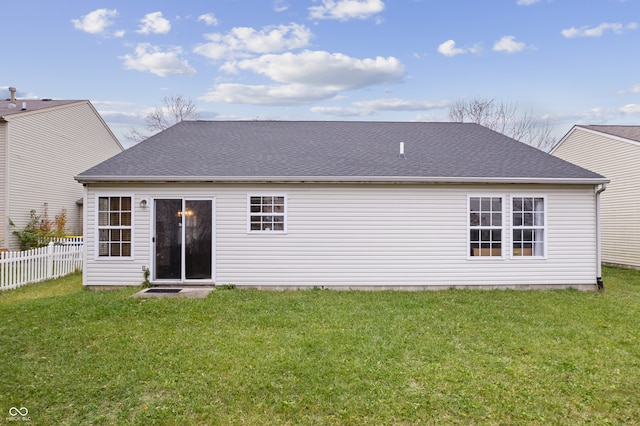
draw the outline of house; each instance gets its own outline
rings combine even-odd
[[[575,125],[550,152],[556,156],[572,162],[597,173],[605,175],[611,181],[602,195],[601,215],[602,261],[607,264],[640,269],[640,222],[637,217],[640,206],[640,126],[600,125]]]
[[[82,235],[82,207],[78,202],[83,196],[83,187],[74,180],[74,175],[87,168],[122,151],[121,145],[89,101],[83,100],[16,100],[14,88],[10,88],[11,98],[0,102],[0,215],[2,219],[0,226],[0,247],[18,249],[18,242],[12,231],[22,230],[29,221],[31,209],[43,216],[46,204],[48,216],[52,220],[65,208],[67,216],[67,230],[74,235]],[[16,228],[9,227],[9,218],[15,223]]]
[[[469,123],[370,122],[184,121],[75,176],[84,185],[86,245],[83,285],[93,288],[140,285],[148,268],[153,285],[222,285],[276,289],[318,287],[341,289],[539,288],[595,289],[600,279],[596,214],[600,188],[607,182],[606,178],[478,125]]]

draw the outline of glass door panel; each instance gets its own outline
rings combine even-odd
[[[185,271],[187,280],[196,279],[211,279],[212,273],[212,202],[209,200],[186,200],[184,213],[185,237]]]
[[[155,202],[155,279],[169,279],[178,280],[182,278],[182,200],[176,199],[157,199]]]

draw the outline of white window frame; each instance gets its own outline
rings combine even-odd
[[[247,224],[247,234],[286,234],[287,230],[288,216],[287,217],[288,207],[288,194],[277,192],[256,192],[256,193],[247,193],[247,214],[246,218]],[[283,206],[284,212],[252,212],[251,209],[252,205],[251,200],[254,197],[282,197],[284,205]],[[252,229],[252,216],[258,216],[262,217],[273,216],[281,216],[283,221],[283,230],[265,229]]]
[[[523,194],[512,194],[509,201],[510,223],[509,245],[510,253],[510,259],[546,259],[549,242],[548,237],[548,200],[546,195],[538,194],[525,193]],[[513,207],[514,199],[523,198],[542,199],[543,205],[543,212],[535,212],[535,204],[531,213],[533,216],[533,225],[516,225],[514,219],[514,211]],[[532,255],[527,255],[515,254],[514,243],[516,242],[513,235],[515,230],[532,231],[532,243],[534,246],[532,249]],[[542,235],[542,248],[536,255],[535,241],[536,235],[536,231],[541,231]],[[541,219],[535,216],[542,215],[542,225],[535,223]],[[523,213],[527,212],[523,210]]]
[[[467,258],[475,260],[502,259],[506,259],[506,252],[508,245],[507,233],[508,229],[505,219],[506,219],[506,204],[510,198],[503,194],[488,194],[483,193],[479,194],[467,194],[467,202],[466,215],[467,221],[466,240]],[[501,198],[501,209],[500,214],[501,226],[492,226],[472,225],[471,220],[471,200],[477,198]],[[491,255],[487,256],[472,256],[472,248],[471,231],[476,229],[480,231],[485,230],[501,230],[501,248],[499,257]]]
[[[134,231],[136,203],[135,195],[130,193],[118,193],[96,193],[95,198],[95,214],[94,218],[95,222],[95,231],[94,236],[95,240],[94,245],[94,259],[104,261],[134,260],[134,248],[135,235]],[[131,198],[131,226],[125,226],[121,225],[115,226],[101,226],[99,218],[100,210],[100,198]],[[126,229],[130,230],[131,239],[130,242],[131,247],[129,256],[112,256],[111,254],[102,256],[100,254],[100,231],[105,229],[117,229],[122,230]]]
[[[203,283],[216,282],[216,261],[217,257],[216,248],[217,247],[216,240],[217,197],[201,197],[179,196],[167,195],[163,196],[159,195],[154,197],[149,197],[150,219],[150,228],[152,231],[149,236],[149,247],[151,247],[150,256],[150,267],[152,281],[155,281],[166,284],[171,283]],[[182,277],[176,280],[168,279],[158,279],[155,277],[156,271],[156,247],[155,243],[157,234],[156,227],[155,201],[158,199],[173,199],[182,201],[182,208],[184,208],[186,201],[210,201],[212,210],[211,237],[212,268],[211,273],[211,279],[187,279],[184,277],[186,270],[184,251],[184,245],[182,245],[181,252],[181,259]],[[186,226],[181,226],[181,241],[186,241],[185,235]]]

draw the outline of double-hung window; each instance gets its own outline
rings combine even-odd
[[[130,257],[132,253],[132,198],[129,196],[100,196],[98,199],[98,253],[99,257]]]
[[[503,197],[498,197],[488,196],[486,197],[469,197],[469,215],[468,219],[469,227],[469,255],[473,257],[479,256],[488,257],[501,257],[503,253]]]
[[[545,256],[545,197],[514,196],[512,199],[512,256]]]
[[[286,232],[286,195],[248,195],[248,228],[249,232],[278,232],[282,233]]]

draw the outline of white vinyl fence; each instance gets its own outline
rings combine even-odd
[[[65,238],[50,242],[47,246],[30,250],[13,252],[0,252],[0,290],[14,289],[27,284],[60,277],[82,270],[82,255],[84,247],[82,238]]]

